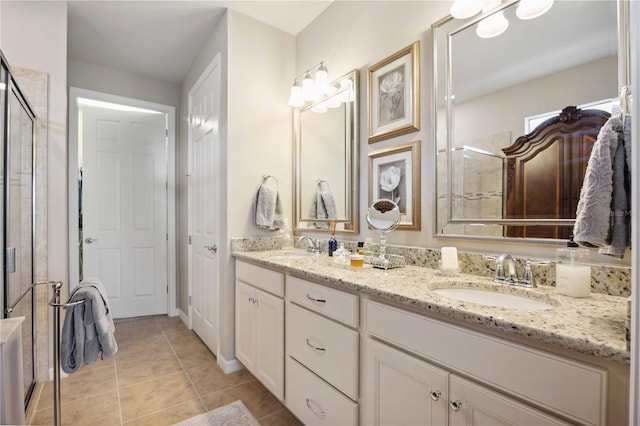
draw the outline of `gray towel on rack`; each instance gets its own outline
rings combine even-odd
[[[625,127],[623,131],[621,116],[613,116],[602,127],[589,159],[577,209],[574,230],[574,240],[583,247],[599,248],[600,253],[619,258],[623,257],[626,249],[629,245],[630,232],[630,194],[629,190],[630,180],[630,119],[626,119]]]
[[[117,352],[118,348],[115,338],[115,328],[105,289],[98,279],[92,278],[83,281],[72,293],[69,302],[84,300],[81,304],[68,307],[65,316],[63,329],[61,335],[60,351],[61,367],[68,374],[75,372],[84,364],[90,364],[96,361],[101,353],[105,356],[112,356]]]
[[[311,216],[317,219],[337,219],[337,211],[334,198],[330,191],[322,190],[317,190],[313,199]],[[316,229],[329,229],[330,225],[328,222],[315,222],[314,225]]]
[[[278,189],[269,188],[264,182],[259,188],[256,196],[255,211],[255,226],[270,231],[276,231],[283,227],[284,221],[283,211]]]

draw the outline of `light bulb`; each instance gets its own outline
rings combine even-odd
[[[528,20],[536,18],[542,15],[548,11],[552,6],[555,0],[521,0],[517,8],[516,13],[517,17],[523,20]]]
[[[316,99],[316,90],[314,81],[311,77],[309,72],[307,72],[302,83],[302,87],[303,99],[306,101],[311,101]]]
[[[302,89],[298,84],[297,86],[297,82],[294,82],[294,84],[291,88],[290,97],[288,103],[289,106],[296,107],[300,107],[304,106],[305,102],[303,98]]]
[[[450,12],[453,18],[460,19],[465,19],[474,16],[482,10],[483,2],[482,0],[455,0],[450,9]]]
[[[490,38],[495,37],[503,33],[507,29],[509,25],[509,21],[504,17],[503,11],[499,11],[489,16],[481,21],[478,25],[476,29],[476,34],[481,38]]]

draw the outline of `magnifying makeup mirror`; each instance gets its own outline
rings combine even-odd
[[[379,199],[370,206],[367,212],[366,219],[369,225],[380,232],[380,248],[379,261],[385,264],[389,261],[385,258],[386,246],[386,238],[385,234],[395,229],[398,225],[400,221],[400,211],[398,205],[393,201],[386,199]]]

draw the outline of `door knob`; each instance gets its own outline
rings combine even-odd
[[[91,243],[95,242],[99,240],[96,238],[87,237],[86,239],[85,237],[85,243],[89,244],[93,244]]]
[[[214,244],[213,246],[206,246],[206,245],[203,247],[210,251],[214,251],[212,252],[217,253],[217,245]]]
[[[462,407],[462,401],[458,400],[454,400],[450,401],[449,405],[452,410],[457,412],[458,410],[459,412]]]
[[[441,391],[439,390],[435,390],[430,392],[430,396],[433,401],[437,401],[440,399],[441,395]]]

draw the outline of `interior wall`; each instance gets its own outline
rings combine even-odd
[[[91,90],[171,106],[178,107],[180,100],[180,85],[143,77],[115,69],[70,58],[68,62],[68,86]]]
[[[257,189],[263,174],[271,174],[277,178],[285,216],[292,220],[293,143],[292,136],[292,110],[287,104],[292,76],[295,71],[295,37],[229,9],[228,56],[228,97],[227,170],[226,201],[226,211],[227,235],[221,237],[222,242],[234,237],[269,235],[274,234],[253,227],[253,206]],[[220,297],[221,305],[221,324],[223,332],[221,338],[223,356],[228,359],[234,358],[234,272],[230,242],[224,250]]]
[[[434,146],[431,99],[432,55],[432,40],[431,25],[449,14],[450,1],[406,1],[388,2],[366,1],[342,1],[333,3],[296,38],[296,65],[298,74],[321,61],[325,61],[332,79],[354,68],[359,69],[361,78],[360,91],[360,194],[359,199],[360,223],[366,224],[365,214],[368,204],[368,181],[369,153],[381,149],[421,140],[421,197],[422,225],[420,231],[394,231],[387,235],[387,243],[394,244],[427,247],[455,246],[462,250],[481,253],[500,253],[507,252],[513,255],[548,258],[554,258],[557,245],[508,242],[477,241],[468,239],[438,238],[434,236],[435,199]],[[418,40],[421,44],[420,77],[421,81],[420,100],[420,131],[371,144],[368,143],[367,72],[369,67]],[[361,226],[359,238],[372,237],[376,240],[379,235],[365,226]],[[601,262],[617,262],[603,256]]]
[[[36,188],[37,191],[46,191],[41,199],[47,199],[47,241],[36,241],[36,244],[47,244],[44,252],[48,253],[47,259],[48,279],[61,281],[67,284],[68,275],[67,210],[67,146],[66,142],[67,110],[67,69],[66,58],[67,36],[67,2],[35,1],[31,2],[11,1],[2,1],[2,12],[0,24],[1,43],[0,47],[11,65],[47,73],[49,82],[48,103],[48,116],[37,118],[44,121],[48,132],[46,188]],[[51,365],[51,340],[48,345],[39,345],[37,349],[38,365],[37,377],[39,381],[48,380],[49,374],[46,367]],[[45,302],[37,306],[38,318],[48,318],[50,323],[51,312]],[[38,322],[38,327],[45,327],[50,330],[49,325]],[[48,363],[39,361],[48,358]],[[37,216],[36,221],[43,219]],[[43,258],[35,261],[42,262]]]

